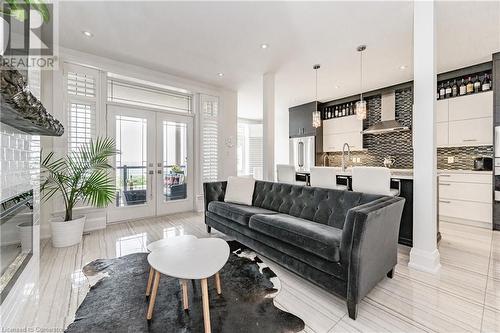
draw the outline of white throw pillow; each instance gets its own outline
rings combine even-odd
[[[252,205],[252,201],[255,183],[255,179],[251,177],[236,177],[230,176],[228,178],[224,201],[231,203],[242,204],[250,206]]]

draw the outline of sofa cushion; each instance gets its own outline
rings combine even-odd
[[[277,261],[279,263],[290,261],[298,261],[325,273],[332,275],[342,280],[347,280],[347,270],[342,266],[341,261],[337,262],[333,262],[325,259],[303,249],[257,231],[253,230],[248,227],[232,221],[210,212],[206,212],[206,221],[207,225],[211,226],[227,235],[236,237],[236,240],[240,240],[240,235],[253,239],[258,243],[261,243],[281,254],[280,256],[269,257],[267,252],[261,252],[266,256]],[[252,249],[258,251],[258,248],[254,248],[249,245]]]
[[[281,213],[323,224],[341,229],[343,228],[347,212],[352,208],[377,199],[384,196],[355,192],[304,186],[299,186],[288,184],[260,181],[256,181],[253,199],[254,206],[272,210]]]
[[[218,201],[211,201],[208,206],[208,211],[236,222],[243,225],[248,226],[250,217],[256,214],[278,214],[276,212],[262,208],[237,204]]]
[[[301,248],[332,262],[338,262],[340,259],[340,247],[342,235],[342,230],[337,228],[284,214],[277,214],[269,215],[257,214],[250,217],[249,228],[264,234]]]
[[[252,199],[254,191],[255,181],[252,177],[236,177],[230,176],[228,178],[226,191],[224,199],[225,202],[240,204],[251,206],[252,204]]]

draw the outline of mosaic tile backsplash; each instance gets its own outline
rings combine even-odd
[[[407,132],[390,133],[374,135],[375,134],[367,134],[363,136],[363,147],[367,150],[352,152],[351,157],[356,158],[360,158],[361,163],[354,163],[355,165],[374,166],[383,166],[383,161],[385,157],[392,157],[395,161],[394,168],[413,168],[413,162],[412,131],[405,131]],[[396,91],[396,120],[400,121],[402,124],[411,128],[412,120],[412,112],[413,96],[411,88],[399,91]],[[378,96],[367,99],[368,113],[367,118],[363,123],[363,129],[365,129],[381,120],[381,96]],[[341,152],[330,152],[327,157],[329,161],[328,165],[333,166],[341,166]],[[317,165],[323,165],[323,154],[317,154]]]
[[[366,150],[351,152],[351,158],[360,159],[359,163],[349,162],[353,165],[374,166],[383,166],[384,157],[391,157],[395,160],[393,168],[408,169],[413,168],[412,130],[404,132],[388,133],[375,135],[366,133],[363,137],[363,145]],[[493,146],[481,146],[479,147],[450,147],[437,149],[437,157],[438,169],[473,169],[473,159],[480,156],[493,157]],[[402,124],[411,128],[412,124],[412,114],[413,96],[412,89],[406,89],[404,90],[396,91],[396,119]],[[367,118],[363,123],[363,128],[365,129],[381,120],[381,96],[376,96],[367,100],[368,108],[368,114]],[[321,153],[316,156],[316,165],[323,165],[326,157],[329,166],[341,166],[342,152],[329,152],[326,156]],[[448,163],[448,157],[454,156],[454,163]]]
[[[493,157],[493,146],[489,145],[490,146],[464,147],[454,147],[438,148],[437,159],[437,169],[451,169],[455,170],[460,169],[469,170],[473,169],[474,165],[474,158],[479,157]],[[448,163],[448,157],[454,157],[454,163]]]

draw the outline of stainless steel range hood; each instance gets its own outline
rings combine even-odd
[[[387,94],[382,95],[381,106],[381,121],[369,127],[361,133],[366,134],[380,134],[394,132],[408,131],[409,127],[403,125],[399,122],[395,120],[395,91]]]

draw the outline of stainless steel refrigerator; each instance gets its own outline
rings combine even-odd
[[[306,172],[310,171],[310,168],[315,165],[315,136],[307,136],[309,137],[290,138],[289,141],[290,148],[289,152],[290,160],[290,164],[294,165],[297,171],[301,171]]]

